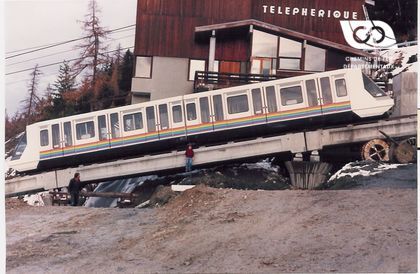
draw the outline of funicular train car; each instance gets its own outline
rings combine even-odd
[[[164,151],[179,148],[189,142],[205,144],[271,134],[278,134],[295,130],[321,128],[327,125],[348,123],[357,119],[368,119],[385,115],[394,106],[394,101],[360,70],[356,69],[339,70],[240,86],[137,104],[40,122],[27,126],[25,135],[18,145],[10,162],[9,166],[21,172],[32,172],[77,165],[143,155],[153,152]]]

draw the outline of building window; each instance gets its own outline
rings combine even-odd
[[[189,68],[189,81],[194,81],[195,77],[196,70],[197,71],[205,71],[205,61],[203,60],[195,60],[191,59],[190,61]]]
[[[143,122],[142,113],[137,113],[133,114],[123,115],[124,125],[124,131],[127,132],[142,129],[143,127]]]
[[[257,57],[267,57],[276,58],[277,47],[278,41],[278,37],[274,35],[260,31],[254,29],[253,33],[252,52],[252,56]]]
[[[292,40],[286,38],[280,37],[279,46],[278,56],[279,58],[279,69],[298,70],[302,69],[301,68],[302,48],[302,44],[303,43]]]
[[[151,78],[152,72],[152,57],[147,57],[139,56],[137,57],[136,58],[136,64],[135,77],[144,78]]]
[[[306,45],[305,52],[305,70],[308,71],[325,71],[326,55],[326,51],[327,50],[316,47],[310,45]]]
[[[95,137],[94,122],[92,121],[90,121],[88,122],[76,124],[76,130],[77,140],[81,140],[88,139]]]
[[[293,87],[283,88],[280,90],[281,96],[282,105],[285,106],[295,105],[298,104],[303,103],[303,99],[302,90],[301,86],[295,86]]]
[[[228,112],[230,114],[235,114],[239,113],[248,112],[249,110],[248,100],[248,96],[246,95],[237,95],[239,96],[235,96],[229,97],[227,98]]]
[[[44,147],[49,145],[49,141],[48,130],[44,130],[40,131],[40,144],[43,148]]]

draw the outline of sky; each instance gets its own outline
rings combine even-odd
[[[14,114],[22,105],[21,101],[28,95],[28,86],[31,70],[15,73],[20,70],[33,69],[37,63],[40,66],[61,62],[66,59],[79,58],[78,51],[73,48],[82,41],[75,42],[15,57],[10,56],[29,51],[25,49],[47,45],[79,38],[85,36],[80,22],[88,12],[88,0],[4,0],[4,21],[3,21],[5,44],[5,67],[5,103],[7,114]],[[102,27],[110,30],[135,24],[137,0],[96,0],[101,11],[99,17]],[[108,51],[114,50],[119,43],[122,48],[134,46],[134,26],[108,35],[111,40]],[[59,64],[40,69],[42,73],[39,88],[39,94],[44,94],[48,83],[53,84],[58,74]]]

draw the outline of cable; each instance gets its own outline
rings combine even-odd
[[[12,66],[18,64],[24,63],[26,62],[35,60],[56,55],[68,52],[74,51],[74,49],[69,49],[71,50],[62,51],[54,53],[47,55],[40,56],[35,58],[29,59],[28,59],[21,61],[9,64],[6,64],[6,66]]]
[[[11,75],[27,71],[30,71],[34,69],[32,68],[28,68],[30,69],[25,69],[8,73],[4,74],[7,75]],[[44,65],[38,66],[38,68],[42,68],[51,66],[59,64],[61,64],[64,62],[60,61],[62,62],[58,62]],[[105,54],[115,52],[119,50],[124,50],[134,48],[134,46],[130,46],[132,47],[128,47],[119,49],[106,52],[105,52],[101,54]],[[80,58],[76,58],[67,60],[65,60],[69,62],[79,60],[85,59],[87,57],[82,58],[78,57]],[[88,56],[91,57],[93,56]]]
[[[31,50],[21,53],[10,56],[8,56],[4,59],[8,59],[35,52],[50,48],[65,44],[66,44],[77,41],[92,37],[94,35],[89,35],[91,36],[86,36],[81,38],[73,39],[65,41],[47,45],[43,46],[35,47],[35,49]],[[131,25],[114,29],[106,32],[107,33],[112,33],[112,32],[128,28],[135,26],[135,24],[133,25]],[[22,51],[24,50],[17,50],[19,51],[15,51],[15,52]]]
[[[21,61],[10,64],[6,64],[6,68],[8,66],[12,66],[18,64],[24,63],[28,61],[31,61],[48,57],[56,55],[63,53],[74,51],[74,49],[68,49],[70,50],[62,51],[58,52],[47,55],[45,55],[37,57],[30,59],[28,59]],[[129,35],[113,39],[108,40],[110,41],[115,41],[135,36],[134,34],[130,35]]]

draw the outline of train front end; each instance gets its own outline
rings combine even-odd
[[[395,104],[394,100],[386,93],[370,78],[366,75],[360,70],[354,70],[351,74],[352,90],[350,94],[351,98],[352,111],[361,118],[377,117],[386,115],[393,108]]]

